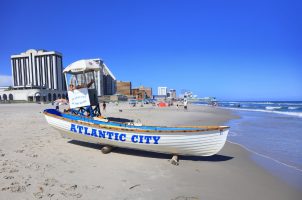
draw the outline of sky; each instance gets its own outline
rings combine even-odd
[[[131,81],[134,88],[142,85],[153,88],[153,93],[157,93],[157,86],[165,86],[172,89],[176,89],[178,94],[183,90],[190,90],[200,97],[213,96],[220,100],[302,100],[302,1],[282,0],[168,0],[94,0],[53,0],[49,1],[31,0],[0,0],[0,86],[10,85],[11,75],[10,56],[24,52],[29,49],[42,49],[61,52],[63,56],[63,63],[64,67],[80,59],[101,58],[119,81]]]

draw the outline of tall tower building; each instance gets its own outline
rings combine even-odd
[[[165,95],[166,97],[167,93],[167,87],[158,87],[158,95]]]
[[[168,96],[172,99],[176,99],[176,90],[174,89],[170,89],[168,93],[169,95]]]
[[[95,58],[97,59],[91,59],[99,64],[101,68],[101,70],[97,72],[96,77],[96,84],[98,95],[99,96],[108,95],[112,95],[116,93],[116,78],[107,66],[100,58]]]
[[[62,55],[61,53],[53,51],[37,50],[31,49],[27,51],[18,55],[11,55],[12,76],[13,82],[13,87],[17,89],[20,88],[42,89],[57,90],[66,90],[66,87],[64,77],[62,73],[63,70]]]
[[[67,98],[65,78],[62,73],[63,69],[62,58],[62,54],[58,52],[54,51],[38,50],[30,49],[23,53],[16,55],[11,55],[12,83],[12,89],[5,91],[0,91],[0,99],[12,101],[17,100],[17,101],[44,102],[51,102],[61,98]]]

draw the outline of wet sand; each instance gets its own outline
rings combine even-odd
[[[178,199],[233,199],[301,199],[302,192],[289,186],[257,165],[250,159],[251,155],[240,147],[233,144],[227,143],[221,152],[214,156],[208,157],[180,157],[180,166],[174,166],[169,163],[170,155],[116,148],[111,154],[102,154],[98,145],[68,140],[61,137],[59,133],[47,124],[42,113],[44,108],[54,108],[50,105],[28,104],[0,104],[0,199]],[[128,104],[119,105],[109,104],[104,115],[112,117],[138,119],[144,124],[163,125],[221,125],[235,117],[230,111],[217,108],[189,106],[188,112],[181,108],[156,108],[149,105],[142,107],[131,108]]]

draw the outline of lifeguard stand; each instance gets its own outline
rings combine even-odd
[[[95,78],[95,72],[102,70],[99,64],[92,60],[80,60],[71,64],[64,69],[63,72],[65,76],[66,84],[68,88],[68,96],[70,108],[70,112],[77,115],[93,117],[100,116],[101,114],[99,106],[98,98],[97,94]]]

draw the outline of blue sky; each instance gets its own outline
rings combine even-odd
[[[165,86],[176,89],[178,93],[183,89],[188,89],[200,96],[214,96],[222,100],[302,100],[302,1],[254,0],[157,0],[150,1],[144,0],[116,0],[104,1],[54,0],[50,1],[28,0],[2,0],[0,8],[0,85],[6,85],[7,77],[11,74],[10,55],[20,53],[30,49],[42,49],[60,51],[63,55],[63,62],[64,66],[80,59],[101,57],[114,74],[118,80],[131,81],[133,86],[151,86],[157,93],[157,86]]]

